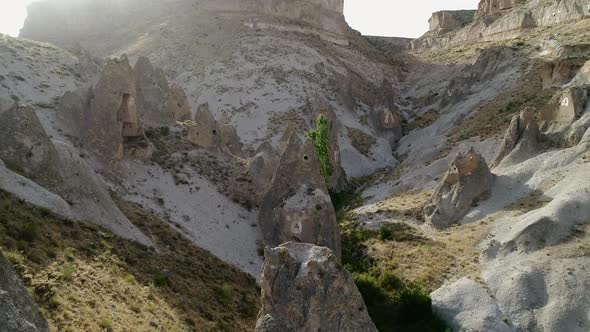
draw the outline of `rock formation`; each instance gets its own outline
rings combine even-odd
[[[497,166],[508,156],[511,155],[509,159],[513,162],[519,162],[531,157],[538,148],[539,129],[532,112],[528,111],[523,111],[518,115],[513,116],[512,120],[500,145],[500,147],[491,165],[492,169]]]
[[[559,128],[570,125],[576,121],[582,114],[585,110],[589,99],[589,91],[583,88],[573,87],[567,89],[554,98],[539,114],[540,126],[544,132],[556,131],[555,127]]]
[[[32,107],[20,106],[15,105],[10,109],[0,113],[0,157],[8,167],[13,169],[34,180],[46,185],[54,184],[58,176],[58,170],[53,167],[57,162],[57,153],[50,139],[34,111]]]
[[[574,58],[572,59],[563,59],[547,62],[543,66],[541,73],[543,81],[543,89],[549,89],[555,87],[560,87],[570,82],[576,75],[581,68],[582,68],[586,61],[585,59],[580,59]]]
[[[256,185],[264,195],[270,186],[272,177],[278,165],[280,156],[276,150],[272,146],[268,141],[259,146],[254,155],[248,162],[248,171]]]
[[[494,177],[487,165],[485,159],[472,148],[465,154],[459,154],[455,159],[431,198],[424,208],[424,217],[426,222],[430,223],[437,228],[443,229],[448,227],[462,218],[474,204],[486,198],[491,192]]]
[[[328,248],[300,243],[287,243],[273,249],[265,248],[265,261],[262,271],[261,283],[262,293],[262,307],[256,327],[256,332],[323,331],[346,332],[364,331],[368,332],[377,331],[367,312],[364,302],[349,273],[341,267],[336,256]]]
[[[150,61],[145,57],[140,57],[137,61],[134,70],[136,82],[137,100],[137,107],[143,121],[150,126],[164,126],[171,125],[191,119],[191,112],[188,99],[183,89],[176,85],[169,85],[168,81],[162,69],[154,68]]]
[[[213,14],[217,12],[229,12],[257,18],[251,22],[259,28],[274,26],[304,26],[299,31],[315,34],[329,40],[345,44],[349,28],[344,18],[343,12],[344,0],[253,0],[240,1],[234,0],[206,0],[197,2],[186,0],[174,0],[152,1],[147,4],[142,0],[115,1],[91,0],[76,1],[62,0],[46,0],[32,3],[28,7],[28,16],[20,35],[25,38],[47,41],[67,49],[74,49],[80,46],[101,55],[109,55],[126,41],[119,28],[131,21],[140,29],[125,33],[144,34],[138,32],[150,29],[150,19],[162,15],[183,13],[196,10],[205,11]],[[100,39],[111,38],[110,44],[100,43]]]
[[[83,146],[93,151],[101,157],[109,160],[113,159],[117,160],[125,157],[140,159],[149,159],[154,149],[152,144],[145,137],[140,114],[137,103],[137,93],[135,76],[126,56],[119,59],[108,60],[99,80],[95,87],[89,89],[88,92],[66,93],[60,103],[60,116],[74,128],[75,133],[81,140]]]
[[[42,206],[50,203],[56,205],[49,209],[63,216],[72,217],[77,220],[86,220],[110,229],[120,236],[134,240],[149,246],[152,242],[137,229],[117,207],[112,200],[106,185],[80,156],[79,152],[72,147],[60,142],[51,140],[31,107],[15,107],[0,114],[0,157],[9,169],[20,172],[35,183],[21,182],[23,187],[27,184],[28,188],[13,188],[19,195],[33,189],[41,190],[33,194],[27,201],[34,203],[38,203]],[[63,205],[64,201],[68,202],[69,208]],[[50,193],[60,195],[60,199]]]
[[[431,18],[429,19],[429,23],[430,27],[429,30],[438,34],[443,34],[455,30],[459,29],[472,22],[474,18],[475,11],[471,10],[461,10],[457,11],[440,11],[433,13]]]
[[[423,36],[413,41],[411,46],[413,50],[419,52],[436,47],[445,47],[468,41],[490,41],[507,40],[525,35],[538,27],[545,27],[590,17],[590,7],[582,0],[543,1],[537,0],[533,1],[515,0],[481,0],[473,22],[460,29],[453,30],[449,32],[436,34],[430,31]]]
[[[197,146],[213,152],[223,152],[238,156],[242,156],[243,145],[234,126],[227,124],[219,123],[212,114],[207,103],[198,106],[194,117],[194,121],[186,121],[181,124],[185,129],[185,139]]]
[[[478,9],[476,14],[476,18],[479,19],[485,16],[498,13],[502,11],[510,9],[521,3],[525,2],[527,0],[482,0],[479,2]]]
[[[504,321],[504,315],[498,306],[486,291],[477,283],[467,278],[463,278],[453,283],[445,286],[432,293],[432,300],[433,310],[443,319],[449,323],[453,331],[480,331],[511,332],[515,330]]]
[[[40,313],[37,305],[18,276],[4,256],[0,252],[0,331],[13,332],[42,332],[49,331],[48,325],[45,319]]]
[[[286,242],[301,242],[314,244],[330,248],[340,258],[340,237],[334,209],[324,179],[320,173],[320,167],[313,144],[309,141],[304,142],[295,134],[291,134],[287,141],[285,149],[281,156],[270,186],[264,197],[259,216],[259,223],[262,229],[265,244],[269,246],[277,246]]]

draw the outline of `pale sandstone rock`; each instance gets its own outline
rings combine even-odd
[[[309,141],[304,142],[294,133],[286,143],[286,148],[282,154],[277,168],[272,179],[271,185],[264,197],[259,216],[259,221],[263,234],[265,244],[269,246],[277,246],[283,243],[292,241],[309,243],[327,247],[333,250],[337,257],[340,257],[340,237],[334,209],[324,180],[320,172],[320,167],[313,144]]]
[[[463,278],[453,283],[442,287],[431,294],[433,310],[455,331],[460,332],[480,331],[511,332],[515,330],[504,321],[505,317],[498,305],[482,286],[467,278]]]
[[[213,150],[219,150],[221,147],[220,130],[219,125],[210,111],[208,104],[203,104],[198,106],[197,110],[194,117],[194,121],[186,122],[187,134],[186,139],[193,144],[202,148]]]
[[[545,63],[541,71],[541,75],[543,80],[543,88],[548,89],[565,85],[574,79],[585,63],[586,59],[577,59],[561,59]]]
[[[152,144],[145,137],[143,126],[137,103],[137,93],[135,75],[126,57],[108,60],[99,80],[95,87],[90,89],[86,92],[68,92],[62,97],[59,109],[60,117],[72,128],[75,135],[79,137],[83,146],[95,152],[98,156],[107,160],[113,159],[118,160],[128,157],[143,159],[149,159],[154,149]],[[125,151],[128,146],[130,151]]]
[[[57,153],[51,141],[34,111],[31,107],[14,105],[12,108],[0,113],[0,157],[8,167],[17,170],[26,176],[45,185],[49,185],[54,184],[59,175],[57,170],[51,166],[57,164]]]
[[[300,243],[287,243],[273,249],[269,248],[265,249],[265,260],[262,272],[261,282],[262,294],[262,307],[256,327],[257,332],[323,331],[346,332],[355,332],[359,331],[374,332],[378,331],[370,318],[360,293],[356,287],[350,274],[340,266],[338,259],[329,248]]]
[[[263,196],[271,185],[271,180],[279,162],[280,155],[272,146],[268,141],[259,146],[253,157],[248,160],[248,170],[257,188],[259,188]]]
[[[476,14],[476,18],[481,18],[487,15],[494,14],[514,7],[520,3],[522,3],[526,0],[482,0],[479,2],[478,9]]]
[[[45,319],[41,314],[37,305],[25,286],[4,256],[0,252],[0,331],[11,332],[38,332],[49,331],[48,325]]]
[[[569,88],[553,99],[551,103],[540,112],[539,119],[541,122],[541,128],[545,131],[555,125],[570,125],[578,119],[585,110],[589,95],[588,91],[586,89],[574,87],[575,88]]]
[[[493,168],[499,165],[505,158],[511,154],[513,154],[510,158],[512,162],[518,162],[530,157],[537,148],[538,138],[540,134],[538,126],[532,112],[528,111],[522,111],[520,114],[513,117],[498,151],[491,166]],[[516,158],[515,154],[519,154],[518,158]]]
[[[475,10],[459,10],[457,11],[440,11],[433,13],[430,19],[429,18],[430,31],[434,31],[438,33],[446,33],[463,27],[469,23],[474,20]]]
[[[162,69],[154,67],[146,57],[140,57],[137,61],[134,70],[136,82],[137,98],[137,106],[143,121],[151,126],[165,126],[175,124],[177,121],[182,122],[190,119],[191,115],[190,106],[186,95],[183,89],[176,85],[170,85]]]
[[[487,165],[485,159],[471,148],[465,155],[459,154],[452,163],[432,197],[424,208],[424,215],[426,222],[430,223],[437,228],[442,229],[446,228],[461,219],[477,202],[487,198],[490,194],[494,178]]]

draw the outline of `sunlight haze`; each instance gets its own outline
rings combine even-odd
[[[445,9],[473,9],[477,7],[478,0],[453,0],[449,1],[431,0],[419,0],[406,2],[385,0],[345,0],[345,16],[350,26],[366,35],[396,36],[403,37],[418,37],[428,30],[428,19],[433,12]],[[35,0],[0,0],[0,32],[17,37],[26,17],[26,5]]]

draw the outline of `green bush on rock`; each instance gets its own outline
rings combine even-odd
[[[309,131],[307,136],[309,140],[313,141],[320,165],[320,171],[326,182],[331,174],[329,160],[329,146],[328,139],[329,141],[328,130],[328,123],[327,118],[323,115],[319,115],[317,119],[316,130]]]

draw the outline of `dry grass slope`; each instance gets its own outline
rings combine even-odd
[[[34,295],[45,315],[55,331],[246,331],[253,330],[258,309],[258,289],[253,279],[201,249],[194,246],[160,219],[136,205],[117,199],[120,208],[143,231],[155,240],[157,251],[117,237],[105,230],[89,224],[73,222],[56,217],[46,211],[37,209],[15,199],[4,192],[0,192],[0,245]]]

